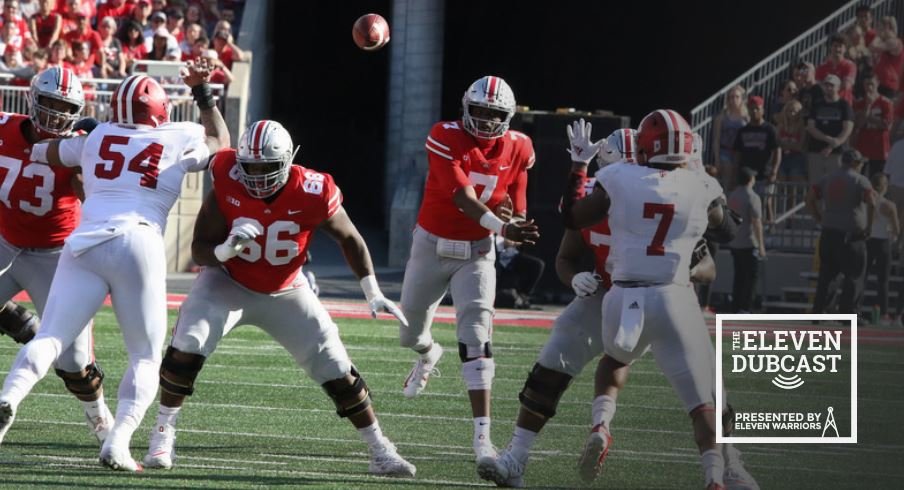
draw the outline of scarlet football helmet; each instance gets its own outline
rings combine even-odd
[[[280,123],[269,120],[261,120],[251,124],[241,136],[236,153],[239,174],[248,194],[256,198],[265,198],[274,194],[287,182],[291,165],[298,150],[293,148],[293,142],[288,132]]]
[[[56,66],[52,66],[33,77],[28,98],[31,120],[39,130],[57,136],[62,136],[68,134],[79,117],[85,104],[82,86],[79,80],[72,70]]]
[[[661,109],[649,113],[640,123],[637,133],[637,140],[640,156],[638,161],[670,165],[680,165],[689,161],[693,152],[693,132],[685,119],[677,111],[666,109]]]
[[[167,94],[157,81],[145,75],[132,75],[123,80],[113,94],[111,100],[112,122],[124,124],[141,124],[156,127],[169,121],[170,103]]]
[[[615,131],[608,136],[604,145],[599,154],[599,165],[602,166],[620,161],[631,163],[636,162],[635,156],[636,148],[636,130],[629,128],[623,128]]]
[[[515,112],[516,103],[513,92],[507,83],[501,78],[494,76],[484,76],[473,83],[466,91],[462,99],[464,129],[477,138],[493,139],[500,137],[508,130],[510,122]]]

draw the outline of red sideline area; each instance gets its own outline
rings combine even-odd
[[[495,322],[500,325],[550,329],[561,310],[557,309],[550,311],[536,311],[496,309]],[[904,345],[904,329],[884,329],[861,327],[858,331],[858,344]],[[362,319],[371,317],[364,302],[328,300],[321,301],[334,318],[349,318]],[[454,308],[440,305],[435,315],[435,322],[455,324]],[[789,328],[798,329],[807,328],[797,324],[784,325],[775,323],[766,325],[744,323],[744,326],[765,329]],[[182,294],[167,294],[167,304],[169,309],[178,309],[187,295]],[[723,336],[728,336],[732,331],[737,329],[734,322],[730,323],[726,322],[723,329]],[[24,291],[14,297],[13,301],[31,301]],[[706,321],[711,334],[715,334],[715,319]],[[389,314],[379,314],[380,319],[392,319]],[[112,305],[108,296],[103,303],[107,306]],[[842,337],[847,340],[848,335]]]

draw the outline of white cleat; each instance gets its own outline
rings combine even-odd
[[[438,343],[434,343],[431,349],[427,354],[428,359],[424,360],[419,356],[408,376],[405,381],[403,388],[403,394],[408,398],[413,398],[419,395],[423,391],[426,386],[430,376],[434,374],[439,375],[438,370],[434,369],[443,354],[443,349]]]
[[[520,488],[524,486],[523,476],[526,462],[518,461],[509,451],[505,451],[497,457],[485,456],[478,459],[477,464],[477,472],[482,479],[494,482],[498,487],[505,487]]]
[[[725,467],[723,475],[723,479],[726,490],[759,490],[760,488],[756,481],[745,468],[742,460],[740,451],[730,444],[723,444],[723,456],[725,463]]]
[[[104,406],[104,411],[101,415],[93,418],[86,413],[86,418],[90,433],[96,437],[101,446],[102,446],[114,424],[115,420],[113,415],[110,411],[108,407]]]
[[[591,432],[587,440],[578,464],[579,473],[583,481],[587,482],[591,482],[597,478],[601,472],[605,460],[612,443],[612,437],[606,429],[602,427],[596,427]]]
[[[139,472],[143,472],[143,467],[134,460],[127,448],[116,448],[107,446],[101,449],[100,458],[100,463],[104,466],[116,471]]]
[[[4,438],[15,418],[15,411],[11,405],[7,402],[0,402],[0,444],[2,444]]]
[[[476,461],[479,461],[484,458],[496,459],[498,457],[498,453],[497,448],[490,444],[483,444],[474,446]]]
[[[370,455],[369,473],[373,475],[403,477],[414,477],[416,473],[416,467],[407,461],[398,454],[395,446],[387,439],[383,437],[383,443],[369,447]]]
[[[156,424],[150,438],[149,449],[143,460],[144,464],[147,468],[162,469],[171,469],[175,458],[175,451],[174,446],[176,437],[175,434],[175,429],[171,424],[164,425]]]

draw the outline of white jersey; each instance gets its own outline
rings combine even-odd
[[[81,223],[71,236],[70,245],[77,249],[83,248],[78,242],[91,247],[132,224],[145,222],[164,232],[168,214],[180,193],[185,173],[204,170],[210,156],[206,141],[204,128],[199,124],[188,122],[173,122],[153,128],[146,126],[126,126],[113,123],[104,123],[97,126],[89,135],[61,140],[59,147],[60,160],[68,167],[82,166],[85,195]]]
[[[640,165],[619,163],[604,167],[596,173],[596,178],[610,197],[609,222],[612,243],[607,264],[613,281],[646,281],[665,284],[671,283],[688,284],[692,251],[708,226],[708,205],[722,194],[721,186],[710,176],[686,169],[664,171]]]

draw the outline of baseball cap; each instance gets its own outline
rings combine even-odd
[[[747,104],[750,105],[754,105],[759,107],[763,107],[764,105],[764,99],[759,96],[753,95],[748,98]]]
[[[860,152],[855,149],[847,149],[842,152],[842,163],[847,165],[857,162],[862,162],[867,161]]]
[[[165,22],[166,20],[166,15],[162,12],[157,12],[153,13],[150,18],[151,21],[160,20],[158,21]]]
[[[841,82],[840,78],[833,74],[829,74],[823,79],[822,83],[825,84],[831,84],[835,86],[835,87],[839,87],[841,86]]]

